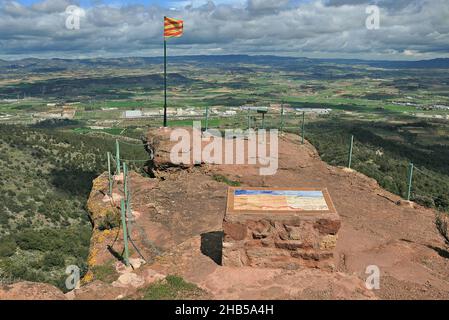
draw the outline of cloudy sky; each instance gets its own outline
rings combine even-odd
[[[154,0],[0,0],[0,59],[17,59],[27,57],[50,57],[73,58],[96,57],[149,56],[162,56],[162,32],[164,15],[185,20],[185,33],[183,37],[169,40],[169,55],[196,54],[268,54],[328,58],[396,59],[418,60],[440,57],[449,57],[449,0],[174,0],[168,1]],[[79,29],[72,30],[67,28],[67,18],[70,26],[76,26],[76,22],[65,9],[72,5],[78,5]],[[380,10],[378,29],[366,28],[373,23],[373,11],[366,12],[369,5],[376,5]]]

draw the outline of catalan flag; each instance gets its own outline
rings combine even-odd
[[[167,127],[167,38],[177,37],[181,37],[183,34],[183,20],[176,19],[172,18],[164,17],[164,121],[164,127]]]
[[[166,38],[177,37],[181,37],[183,33],[183,20],[176,19],[165,17],[164,18],[164,37]]]

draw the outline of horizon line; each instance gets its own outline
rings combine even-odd
[[[294,56],[285,55],[261,54],[202,54],[180,55],[171,55],[171,57],[199,57],[203,56],[212,57],[229,57],[233,56],[260,57],[268,57],[281,58],[296,59],[319,60],[338,60],[349,61],[354,60],[358,61],[375,62],[421,62],[426,61],[445,60],[449,60],[449,57],[442,57],[423,59],[414,60],[404,59],[375,59],[353,58],[311,58],[303,56],[298,57]],[[45,58],[32,56],[24,58],[16,59],[0,58],[0,61],[13,62],[17,61],[21,61],[30,59],[37,60],[67,60],[71,61],[82,60],[86,60],[101,59],[105,60],[122,59],[128,59],[132,58],[137,59],[146,59],[159,58],[163,59],[163,55],[153,56],[145,56],[137,55],[135,56],[128,56],[106,57],[97,56],[97,57],[69,58],[63,58],[53,57]]]

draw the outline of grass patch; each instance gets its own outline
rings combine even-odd
[[[193,126],[193,122],[201,122],[202,127],[204,128],[205,126],[205,121],[204,119],[200,119],[190,120],[192,119],[179,120],[169,119],[168,122],[168,126],[171,127],[189,127]],[[221,119],[212,119],[211,117],[208,121],[208,127],[209,129],[213,128],[217,128],[220,127],[221,123]]]
[[[99,280],[107,283],[111,283],[117,279],[118,278],[118,274],[113,264],[113,261],[112,261],[105,264],[92,267],[92,271],[96,280]]]
[[[98,223],[98,229],[102,231],[105,230],[111,230],[120,226],[120,222],[121,222],[120,216],[118,212],[113,212],[109,210],[108,210],[105,215]]]
[[[173,300],[192,299],[197,298],[203,295],[204,291],[199,288],[194,284],[186,282],[184,279],[178,276],[169,275],[163,280],[158,282],[151,285],[143,290],[143,300]]]
[[[213,175],[212,179],[218,182],[221,182],[233,187],[236,187],[241,186],[241,183],[238,181],[231,180],[225,176],[216,174],[217,175]]]

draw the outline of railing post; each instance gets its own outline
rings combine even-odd
[[[302,144],[304,144],[305,134],[305,111],[303,111],[302,118]]]
[[[124,185],[125,206],[125,216],[127,220],[127,230],[131,235],[131,223],[130,223],[132,215],[131,212],[131,197],[130,186],[129,169],[128,165],[124,162],[123,165]]]
[[[120,175],[120,149],[119,142],[116,138],[116,174],[119,175]]]
[[[413,178],[414,164],[412,163],[409,164],[408,177],[408,182],[407,197],[407,201],[410,201],[411,196],[412,184]]]
[[[129,168],[130,167],[126,166],[126,210],[125,215],[127,219],[127,229],[129,234],[132,234],[132,209],[131,190],[131,186],[129,172]]]
[[[265,113],[262,113],[262,129],[265,129]]]
[[[355,136],[351,135],[350,142],[349,152],[348,159],[348,168],[351,169],[352,161],[352,155],[353,149],[354,137]]]
[[[248,109],[247,119],[248,125],[248,130],[252,129],[251,128],[250,112],[250,109]]]
[[[124,259],[126,266],[129,266],[129,258],[128,239],[127,228],[125,212],[125,203],[124,199],[121,199],[121,216],[123,232],[124,246]]]
[[[111,168],[111,156],[110,152],[107,152],[108,171],[108,175],[109,191],[109,196],[112,196],[112,185]]]
[[[209,114],[209,110],[208,106],[206,106],[205,121],[205,130],[207,133],[208,129],[208,122]]]
[[[284,123],[284,105],[282,102],[281,107],[281,114],[280,129],[281,133],[283,131]]]
[[[128,171],[127,165],[124,161],[123,164],[123,170],[124,188],[124,194],[126,201],[125,200],[126,208],[128,205],[128,183],[127,179]]]

